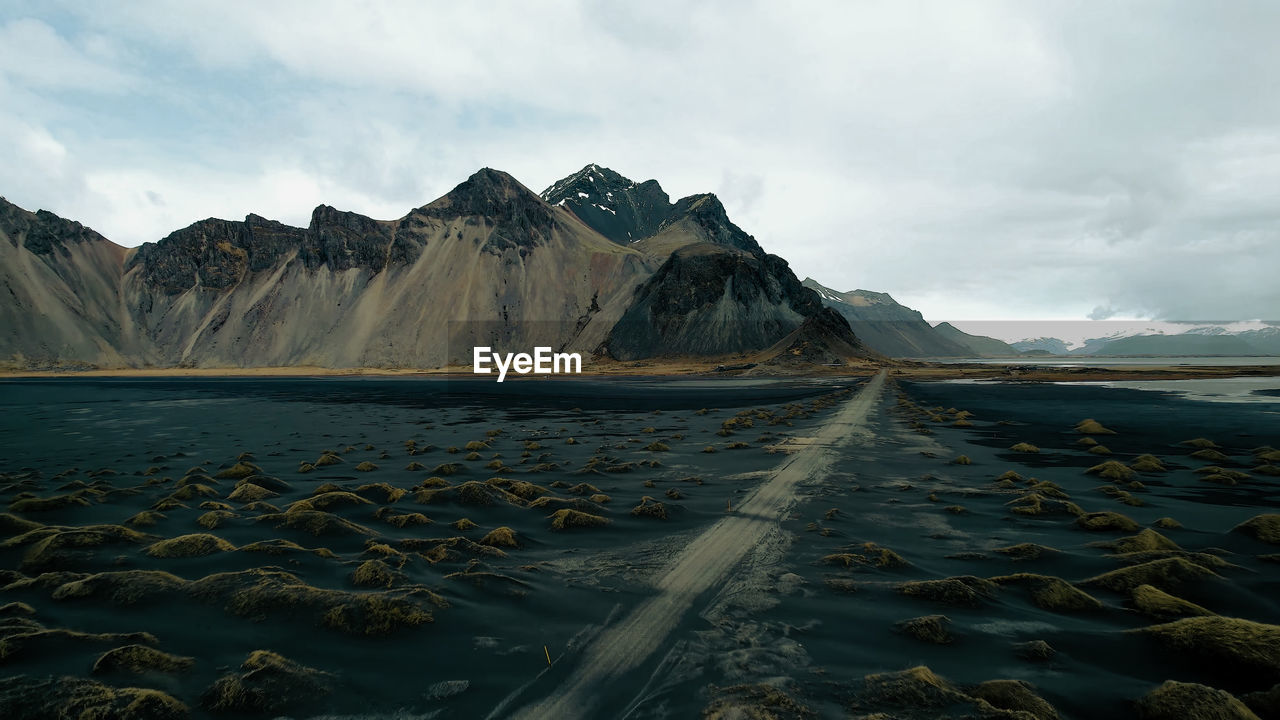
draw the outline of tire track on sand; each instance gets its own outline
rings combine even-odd
[[[714,524],[685,547],[656,583],[657,594],[642,603],[615,625],[606,628],[582,651],[575,671],[552,695],[519,710],[509,717],[531,720],[544,719],[564,720],[591,716],[602,687],[623,677],[651,657],[663,644],[699,595],[723,582],[741,560],[795,501],[797,484],[826,468],[834,451],[852,435],[858,434],[881,394],[886,372],[882,370],[854,395],[816,435],[813,443],[791,456],[732,513]]]

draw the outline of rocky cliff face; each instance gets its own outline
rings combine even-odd
[[[137,350],[130,327],[123,320],[119,295],[122,267],[127,251],[87,227],[45,211],[27,212],[0,197],[0,365],[37,368],[120,365],[127,363]]]
[[[586,353],[601,351],[628,359],[666,355],[718,355],[767,349],[810,321],[839,338],[833,347],[859,347],[848,326],[799,283],[783,259],[764,253],[754,239],[731,222],[714,195],[698,195],[671,204],[656,182],[635,184],[605,169],[592,166],[553,187],[561,196],[597,182],[621,221],[597,231],[580,203],[551,204],[502,172],[482,169],[441,198],[388,222],[325,206],[316,208],[307,228],[292,227],[251,214],[242,221],[205,219],[130,253],[77,224],[46,213],[28,213],[5,203],[0,209],[8,300],[0,304],[0,355],[19,365],[68,361],[107,366],[210,366],[428,367],[469,362],[472,346],[482,344],[524,350],[539,345]],[[52,332],[36,320],[42,316],[56,319]],[[645,237],[624,245],[620,237]]]

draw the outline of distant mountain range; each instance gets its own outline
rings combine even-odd
[[[378,220],[326,206],[316,207],[307,228],[293,227],[252,214],[241,221],[205,219],[133,250],[118,246],[87,227],[45,211],[30,213],[0,198],[0,361],[17,368],[187,366],[433,367],[468,362],[473,344],[530,350],[536,344],[623,360],[663,357],[729,357],[760,353],[786,361],[826,362],[881,354],[858,338],[844,318],[802,285],[782,258],[766,253],[754,238],[732,223],[715,195],[695,195],[672,202],[655,180],[637,184],[606,168],[589,165],[537,195],[500,170],[482,169],[444,196],[391,221]]]
[[[1235,332],[1220,326],[1202,326],[1179,333],[1138,333],[1105,337],[1086,340],[1080,347],[1069,349],[1065,342],[1056,338],[1040,338],[1012,343],[1022,351],[1045,350],[1056,355],[1087,356],[1280,356],[1280,326],[1271,326]]]

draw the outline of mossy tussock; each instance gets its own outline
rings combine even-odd
[[[250,462],[244,461],[240,461],[229,467],[221,470],[215,474],[214,478],[225,479],[242,479],[257,474],[263,474],[262,468]]]
[[[1175,542],[1155,531],[1150,529],[1142,529],[1137,535],[1124,537],[1113,541],[1105,541],[1091,544],[1094,546],[1108,549],[1118,553],[1177,550],[1182,549]]]
[[[1265,686],[1280,682],[1280,626],[1236,618],[1212,616],[1186,618],[1168,623],[1128,631],[1152,638],[1167,651],[1176,653],[1186,660],[1214,668],[1220,672],[1238,673],[1241,683],[1253,682]]]
[[[1130,461],[1129,467],[1136,471],[1148,473],[1161,472],[1166,472],[1167,468],[1161,459],[1151,454],[1142,454]]]
[[[320,626],[359,636],[379,636],[433,622],[433,615],[423,599],[432,600],[432,594],[417,588],[377,593],[361,593],[319,588],[309,585],[293,574],[269,568],[214,574],[190,583],[189,592],[202,601],[222,603],[227,612],[252,619],[264,619],[268,617],[294,617],[306,619]]]
[[[643,496],[639,504],[631,509],[630,514],[636,517],[646,517],[661,520],[667,520],[669,515],[665,503],[656,500],[649,496]]]
[[[1085,514],[1083,509],[1071,501],[1049,498],[1037,493],[1028,493],[1006,503],[1012,513],[1029,516],[1038,516],[1062,514],[1079,517]]]
[[[995,597],[999,587],[991,581],[972,576],[956,576],[945,579],[913,581],[901,584],[897,589],[903,595],[914,598],[942,604],[975,607]]]
[[[1133,479],[1135,475],[1134,469],[1117,461],[1111,460],[1093,466],[1087,469],[1085,473],[1092,474],[1096,474],[1106,479],[1118,481],[1129,481]]]
[[[19,675],[0,680],[0,693],[12,709],[20,711],[15,717],[24,720],[44,719],[49,718],[85,720],[186,720],[191,716],[188,707],[167,693],[152,689],[132,687],[112,687],[92,680],[72,677],[34,677]]]
[[[237,548],[229,542],[217,536],[207,533],[193,533],[159,541],[145,548],[144,552],[152,557],[161,558],[176,558],[199,557],[216,553],[233,551]]]
[[[401,577],[384,562],[377,559],[371,559],[363,562],[351,573],[350,580],[354,586],[366,588],[389,588],[397,582]]]
[[[117,633],[89,633],[60,628],[49,629],[41,628],[10,634],[0,638],[0,662],[11,662],[17,658],[33,655],[51,655],[62,654],[77,646],[132,643],[159,644],[155,636],[145,632]]]
[[[1232,532],[1239,533],[1258,541],[1274,545],[1280,545],[1280,513],[1265,513],[1253,517],[1233,527]]]
[[[397,546],[404,550],[418,553],[431,564],[466,562],[476,558],[502,559],[507,557],[506,552],[498,548],[481,544],[464,537],[458,536],[447,538],[411,538],[398,541]]]
[[[360,485],[354,490],[354,494],[376,503],[385,504],[396,503],[410,492],[402,488],[395,487],[385,482]]]
[[[91,504],[81,492],[48,497],[29,497],[16,500],[9,505],[9,511],[13,513],[30,513],[49,512],[78,507],[86,507]]]
[[[1216,614],[1201,606],[1182,599],[1151,585],[1139,585],[1131,591],[1130,603],[1136,611],[1160,621],[1166,621],[1189,616],[1210,616]]]
[[[1258,716],[1240,700],[1228,692],[1200,684],[1168,680],[1138,700],[1134,706],[1138,720],[1258,720]]]
[[[232,502],[245,503],[249,503],[274,499],[280,497],[280,494],[276,492],[253,483],[245,482],[247,483],[238,484],[226,498]]]
[[[849,568],[861,565],[884,570],[895,570],[908,568],[912,565],[904,558],[894,551],[872,542],[866,542],[861,544],[844,548],[839,552],[824,556],[821,560],[822,564],[839,566]]]
[[[1013,452],[1022,453],[1038,454],[1040,452],[1040,448],[1030,443],[1024,442],[1018,442],[1010,447],[1009,450]]]
[[[1076,424],[1075,429],[1078,433],[1086,435],[1113,435],[1118,433],[1107,428],[1095,419],[1087,418]]]
[[[414,497],[417,503],[426,504],[452,503],[467,506],[493,506],[500,502],[520,506],[528,504],[524,499],[509,491],[486,482],[468,481],[455,486],[433,487],[425,487],[416,491]]]
[[[14,537],[0,543],[0,548],[28,546],[22,557],[21,565],[22,569],[49,569],[78,565],[100,547],[117,544],[142,544],[154,538],[127,527],[116,525],[94,525],[77,528],[42,527]]]
[[[1136,532],[1142,527],[1125,515],[1109,511],[1087,513],[1077,518],[1076,522],[1078,526],[1085,530],[1102,532],[1109,531]]]
[[[257,650],[250,654],[241,665],[238,673],[225,675],[214,682],[202,695],[201,706],[216,713],[237,713],[257,715],[305,708],[323,701],[335,679],[332,675],[297,663],[271,651]]]
[[[1059,715],[1053,705],[1036,693],[1034,687],[1025,680],[1009,679],[998,679],[983,682],[967,690],[968,694],[979,701],[979,709],[983,710],[980,704],[984,703],[1010,714],[1017,719],[1030,718],[1037,720],[1058,720]]]
[[[312,511],[331,512],[337,509],[362,506],[373,505],[372,501],[354,493],[345,491],[334,491],[317,495],[292,503],[286,507],[285,512],[290,513]]]
[[[373,531],[366,527],[328,512],[309,510],[295,510],[297,511],[261,515],[255,521],[270,524],[277,529],[287,529],[305,532],[314,536],[361,535],[374,535]]]
[[[92,674],[127,673],[139,674],[152,673],[177,673],[190,668],[195,662],[194,658],[170,654],[148,646],[139,644],[131,644],[109,650],[96,660],[92,669]]]
[[[332,559],[338,556],[327,548],[307,548],[287,539],[275,538],[255,542],[244,545],[239,548],[240,552],[262,553],[271,556],[279,556],[297,553],[305,553],[314,554],[319,557]]]
[[[602,527],[610,524],[611,520],[605,517],[567,508],[563,508],[554,512],[549,516],[551,530],[560,531],[578,528],[593,528]]]
[[[1167,592],[1175,592],[1184,584],[1222,577],[1211,570],[1182,557],[1167,557],[1116,569],[1081,581],[1080,585],[1103,588],[1120,594],[1130,594],[1139,585],[1151,585]]]
[[[1015,585],[1025,588],[1033,604],[1042,609],[1060,613],[1091,612],[1103,609],[1103,604],[1095,598],[1075,587],[1070,583],[1058,577],[1028,573],[992,577],[991,581],[1001,586]]]
[[[98,573],[62,584],[54,589],[51,596],[55,600],[90,599],[115,605],[131,605],[141,602],[167,598],[186,589],[189,581],[165,571],[133,569],[129,570]]]
[[[520,544],[517,534],[512,528],[506,526],[502,526],[492,530],[483,537],[479,542],[484,545],[503,548],[519,548]]]
[[[950,619],[943,615],[929,615],[901,621],[895,624],[895,629],[899,632],[920,641],[942,645],[951,644],[955,639],[950,629],[951,625]]]
[[[993,551],[1016,561],[1036,560],[1046,555],[1055,554],[1061,551],[1054,548],[1033,543],[1020,543],[1014,545],[996,548]]]

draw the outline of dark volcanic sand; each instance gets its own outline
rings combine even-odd
[[[92,632],[151,632],[159,650],[196,659],[186,672],[94,676],[109,685],[163,689],[205,717],[200,694],[254,650],[267,649],[334,676],[331,694],[265,714],[306,717],[319,713],[477,718],[555,691],[592,635],[651,596],[650,583],[679,549],[716,521],[786,458],[763,448],[812,436],[834,410],[811,403],[835,389],[857,384],[627,380],[484,382],[390,379],[195,380],[39,380],[0,382],[0,501],[6,506],[24,491],[43,498],[77,491],[76,481],[142,492],[86,494],[90,505],[14,514],[52,527],[120,523],[171,493],[189,467],[202,466],[212,475],[249,451],[264,473],[290,485],[272,504],[283,510],[327,481],[348,490],[379,481],[407,491],[448,461],[463,466],[449,484],[503,477],[535,483],[562,498],[579,497],[553,483],[589,483],[611,498],[600,506],[609,526],[552,532],[547,508],[416,503],[412,493],[389,505],[397,513],[423,512],[433,524],[397,528],[374,516],[385,500],[332,510],[375,534],[319,536],[255,520],[262,513],[226,499],[237,481],[220,479],[213,498],[196,497],[141,531],[161,538],[208,531],[238,546],[275,537],[334,551],[336,558],[231,551],[190,558],[152,558],[133,541],[90,547],[73,557],[28,561],[33,542],[12,544],[13,530],[0,533],[0,570],[93,572],[158,568],[190,581],[221,572],[276,566],[313,586],[369,595],[428,587],[449,603],[443,609],[424,602],[435,621],[367,638],[322,625],[312,613],[272,607],[246,617],[180,590],[121,606],[99,597],[53,599],[55,586],[0,590],[0,603],[28,602],[42,626]],[[1174,594],[1223,615],[1280,624],[1280,565],[1257,558],[1280,549],[1230,531],[1237,523],[1280,506],[1277,478],[1256,474],[1232,487],[1203,482],[1183,440],[1203,436],[1221,444],[1229,468],[1249,472],[1257,445],[1280,446],[1280,418],[1274,404],[1213,404],[1157,393],[1079,386],[905,383],[887,388],[868,420],[869,436],[850,440],[832,465],[805,484],[793,513],[768,533],[726,585],[699,596],[657,655],[638,668],[632,686],[601,699],[602,717],[693,718],[725,694],[711,688],[766,682],[824,718],[886,710],[863,696],[863,676],[922,665],[962,686],[998,678],[1025,679],[1066,718],[1133,717],[1132,701],[1167,679],[1201,682],[1239,694],[1262,689],[1255,678],[1206,667],[1123,631],[1157,622],[1126,608],[1127,595],[1085,586],[1105,607],[1095,612],[1058,612],[1035,607],[1020,586],[1006,586],[970,608],[905,597],[896,589],[903,581],[1032,572],[1077,582],[1127,563],[1091,543],[1135,534],[1080,530],[1071,515],[1017,516],[1005,505],[1026,488],[1000,488],[992,481],[1007,469],[1057,483],[1083,510],[1120,512],[1144,527],[1167,515],[1184,528],[1158,531],[1188,551],[1212,548],[1233,565],[1216,578],[1185,583]],[[97,656],[125,642],[32,644],[31,648],[0,663],[0,676],[89,675]],[[1170,471],[1139,474],[1141,507],[1127,506],[1095,489],[1111,483],[1083,470],[1107,459],[1127,462],[1142,452],[1158,455]],[[476,542],[499,525],[515,529],[521,545],[498,557],[468,550],[432,557],[429,543],[401,547],[404,539],[467,537]],[[357,587],[350,581],[371,540],[405,551],[389,591]],[[971,429],[925,421],[932,434],[917,433],[895,401],[899,390],[918,405],[969,410]],[[893,550],[911,564],[903,569],[824,564],[825,555],[860,550],[867,541]],[[893,630],[898,621],[934,614],[947,615],[954,643],[935,646]],[[1076,444],[1075,422],[1095,418],[1119,434],[1096,437],[1115,453],[1103,458]],[[237,515],[211,531],[195,523],[205,501],[228,502]],[[1014,560],[991,550],[1028,541],[1058,549],[1035,560]],[[1019,659],[1013,644],[1043,639],[1058,651],[1047,663]],[[485,438],[487,429],[503,429],[476,461],[444,449]],[[629,514],[644,495],[666,504],[667,521]],[[299,462],[314,462],[326,448],[338,451],[345,461],[300,475]],[[758,407],[752,426],[719,437],[720,423]],[[764,695],[755,696],[778,717],[803,717]],[[652,459],[661,466],[602,473],[601,468]],[[1008,451],[1016,441],[1039,445],[1039,455]],[[465,516],[480,526],[462,533],[448,525]],[[921,717],[955,714],[972,706],[921,711]],[[498,452],[511,471],[483,467]],[[545,452],[557,468],[531,472]],[[410,456],[404,442],[436,448]],[[889,708],[895,717],[916,717],[916,709]],[[656,440],[671,447],[667,453],[643,449]],[[592,454],[611,459],[585,472]],[[370,473],[354,470],[364,460],[380,466]],[[527,440],[542,444],[522,459]],[[974,464],[950,464],[961,453]]]

